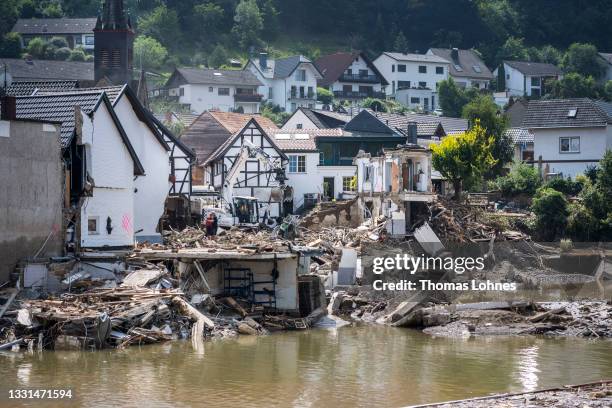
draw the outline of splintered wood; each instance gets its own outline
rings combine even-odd
[[[498,225],[489,221],[489,217],[484,216],[489,215],[495,216],[495,213],[487,213],[482,209],[476,208],[472,206],[439,199],[430,206],[431,217],[430,224],[440,239],[447,241],[464,243],[469,242],[484,242],[489,241],[493,238],[497,240],[517,241],[522,240],[528,240],[529,236],[518,231],[505,230]]]

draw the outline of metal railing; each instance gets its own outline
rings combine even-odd
[[[335,98],[358,99],[364,99],[370,97],[370,98],[385,99],[386,97],[385,93],[376,91],[369,91],[365,92],[357,91],[334,91],[333,93]]]
[[[317,96],[315,92],[307,92],[293,91],[289,91],[288,94],[288,98],[291,99],[301,99],[316,100]]]
[[[339,81],[350,82],[375,83],[376,83],[380,82],[380,78],[378,76],[374,75],[349,74],[342,74]]]

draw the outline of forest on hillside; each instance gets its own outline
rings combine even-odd
[[[245,57],[249,50],[267,49],[274,55],[300,52],[314,58],[323,53],[338,50],[361,49],[374,56],[384,50],[422,52],[433,46],[477,49],[491,67],[505,57],[556,62],[561,52],[575,42],[593,44],[599,51],[612,51],[612,0],[332,0],[125,0],[126,6],[139,34],[154,38],[167,50],[168,63],[193,65],[229,57]],[[1,0],[0,5],[0,35],[9,32],[18,17],[88,17],[98,15],[102,0]]]

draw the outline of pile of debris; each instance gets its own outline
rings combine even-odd
[[[513,241],[528,240],[529,236],[519,231],[508,230],[492,220],[494,216],[502,217],[502,215],[495,215],[495,213],[487,213],[488,216],[484,217],[486,211],[480,208],[440,198],[429,206],[431,215],[430,224],[440,239],[451,242],[457,242],[461,243],[472,242],[480,242],[489,241],[493,238],[498,241]]]

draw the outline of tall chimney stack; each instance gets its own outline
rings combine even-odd
[[[408,135],[407,140],[407,144],[411,144],[416,145],[418,144],[417,122],[408,122],[407,129],[407,133]]]
[[[5,95],[0,98],[1,102],[1,106],[0,119],[4,121],[16,120],[17,117],[16,112],[16,98],[13,96]]]

